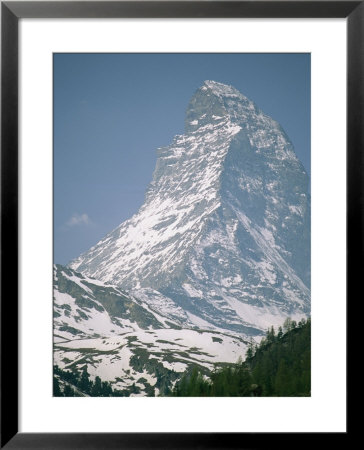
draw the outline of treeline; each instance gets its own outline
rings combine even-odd
[[[86,365],[81,372],[62,370],[58,365],[54,366],[53,379],[53,396],[58,397],[67,397],[84,396],[81,394],[86,394],[87,396],[100,397],[109,397],[115,395],[110,383],[106,381],[101,381],[100,377],[96,376],[94,381],[91,380]],[[61,384],[59,380],[63,381]]]
[[[260,396],[310,396],[311,388],[311,320],[302,320],[298,323],[288,318],[282,327],[279,327],[277,333],[272,326],[257,346],[251,341],[248,347],[245,361],[227,365],[214,371],[209,378],[203,376],[196,368],[185,374],[168,395],[177,396]]]

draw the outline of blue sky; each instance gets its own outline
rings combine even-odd
[[[281,124],[293,143],[296,153],[310,174],[310,54],[54,54],[54,263],[65,264],[98,242],[102,237],[136,212],[143,202],[145,191],[151,179],[156,160],[156,149],[169,144],[175,134],[183,134],[185,110],[192,95],[207,79],[233,85]]]

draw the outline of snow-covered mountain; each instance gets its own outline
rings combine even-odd
[[[156,167],[143,204],[137,214],[119,226],[93,247],[70,264],[70,268],[106,283],[110,283],[130,292],[144,304],[159,305],[161,312],[167,303],[194,322],[251,336],[259,335],[270,325],[281,324],[286,316],[300,317],[310,313],[310,198],[308,190],[309,179],[295,153],[291,142],[279,124],[233,87],[207,80],[194,94],[187,109],[184,135],[176,135],[170,146],[159,149]]]
[[[86,366],[93,380],[97,375],[104,381],[109,381],[114,389],[126,395],[157,395],[172,387],[174,382],[180,378],[185,370],[194,367],[207,374],[222,362],[235,363],[239,357],[244,358],[248,342],[241,337],[232,335],[221,330],[204,329],[201,323],[195,324],[182,309],[167,301],[160,305],[160,295],[148,291],[143,293],[149,300],[135,298],[123,291],[117,286],[108,285],[57,264],[54,268],[54,364],[63,370],[80,371]]]

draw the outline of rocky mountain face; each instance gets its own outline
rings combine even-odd
[[[282,324],[286,316],[301,317],[310,313],[310,198],[308,190],[309,179],[302,165],[295,154],[292,144],[279,124],[260,110],[256,105],[233,87],[207,80],[192,98],[186,112],[185,134],[175,136],[170,146],[159,149],[156,167],[143,204],[137,213],[114,230],[88,251],[70,263],[69,267],[86,276],[121,287],[145,305],[153,305],[155,311],[179,311],[189,323],[211,330],[224,330],[246,336],[261,335],[268,326]]]

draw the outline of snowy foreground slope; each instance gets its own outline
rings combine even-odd
[[[99,376],[103,381],[110,381],[113,388],[134,395],[157,395],[170,388],[188,367],[198,366],[201,371],[207,374],[217,365],[222,362],[236,362],[239,357],[244,357],[248,341],[218,329],[204,329],[193,322],[187,314],[171,303],[158,308],[152,303],[148,305],[141,300],[125,293],[116,286],[106,285],[96,280],[84,276],[68,268],[58,265],[54,269],[54,363],[62,369],[80,370],[86,365],[91,377]]]
[[[70,267],[84,274],[122,287],[137,296],[142,288],[145,302],[149,302],[148,290],[153,290],[155,300],[159,296],[194,317],[209,325],[252,336],[260,335],[270,325],[281,324],[286,316],[301,317],[310,313],[310,199],[308,191],[308,177],[287,136],[278,123],[264,113],[254,104],[233,87],[207,80],[193,96],[187,109],[185,134],[176,136],[170,146],[159,149],[156,167],[143,204],[138,213],[115,229],[88,251],[72,262]]]

